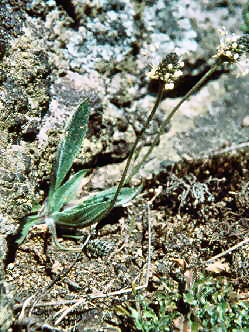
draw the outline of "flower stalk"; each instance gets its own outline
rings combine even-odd
[[[215,65],[196,83],[171,111],[169,115],[165,119],[160,127],[159,131],[153,141],[150,147],[147,152],[144,156],[142,160],[133,168],[132,172],[128,178],[127,181],[128,183],[131,179],[139,170],[145,163],[151,153],[157,144],[163,132],[165,127],[169,124],[172,118],[176,112],[185,101],[202,86],[202,85],[217,69],[220,66],[221,62],[220,60],[217,60]]]
[[[147,76],[151,79],[155,79],[159,80],[159,88],[156,100],[154,105],[145,123],[141,132],[137,136],[129,155],[117,189],[108,209],[104,213],[98,217],[98,221],[108,215],[115,205],[117,199],[124,184],[129,182],[130,178],[126,179],[130,165],[138,144],[140,140],[144,134],[155,114],[162,99],[165,90],[169,90],[174,88],[174,83],[182,74],[181,70],[184,65],[183,61],[180,60],[176,53],[169,53],[160,63],[158,66],[153,66],[151,72]]]
[[[126,182],[127,184],[131,179],[140,169],[145,163],[151,153],[157,144],[163,132],[165,127],[169,124],[172,118],[176,112],[184,102],[204,84],[218,68],[222,64],[227,62],[230,63],[234,63],[240,60],[241,56],[249,51],[249,34],[245,34],[240,37],[234,36],[235,35],[230,36],[223,30],[220,31],[221,37],[221,42],[217,49],[216,54],[212,57],[216,59],[215,63],[203,77],[195,84],[179,102],[172,110],[163,122],[160,128],[158,133],[154,139],[150,147],[147,152],[142,159],[133,169]],[[158,70],[154,69],[150,72],[151,78],[156,78],[163,79],[163,77],[156,74]],[[164,73],[164,78],[167,77],[167,73]],[[164,86],[167,87],[168,83]]]

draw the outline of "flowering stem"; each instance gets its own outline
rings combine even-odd
[[[131,178],[135,175],[144,164],[150,154],[156,145],[159,140],[161,135],[162,135],[164,129],[169,123],[173,116],[183,103],[188,99],[190,95],[197,91],[201,86],[217,69],[221,64],[223,62],[219,58],[216,62],[204,76],[196,83],[180,101],[172,110],[170,113],[163,122],[160,128],[158,133],[154,139],[149,149],[141,161],[133,168],[132,172],[128,178],[127,183],[129,182]]]
[[[123,172],[118,186],[114,196],[112,200],[108,209],[95,220],[95,222],[97,222],[103,218],[108,215],[115,205],[116,202],[119,194],[123,186],[126,181],[125,181],[133,156],[139,142],[149,125],[162,99],[164,90],[164,82],[160,81],[159,91],[157,97],[156,101],[141,131],[137,136],[132,148],[130,152]]]

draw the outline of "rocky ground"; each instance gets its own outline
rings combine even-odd
[[[223,276],[231,283],[238,299],[248,295],[248,244],[227,255],[208,271],[206,261],[248,237],[248,75],[241,77],[237,68],[220,68],[202,88],[184,104],[162,136],[149,161],[133,183],[143,183],[143,191],[129,207],[115,210],[99,224],[85,251],[80,254],[57,251],[44,228],[33,229],[24,244],[18,248],[13,241],[21,219],[30,213],[34,201],[42,202],[46,198],[54,154],[68,118],[83,99],[90,96],[95,102],[91,110],[88,134],[79,157],[74,163],[72,173],[86,167],[94,170],[90,181],[84,189],[85,194],[104,189],[117,183],[134,140],[155,100],[159,82],[150,82],[146,76],[151,61],[172,51],[180,53],[185,63],[182,77],[170,93],[166,93],[145,139],[145,151],[166,114],[212,65],[212,57],[219,42],[218,29],[224,26],[231,33],[241,33],[239,29],[244,1],[103,1],[22,1],[2,0],[0,6],[0,101],[0,197],[1,305],[0,321],[3,331],[33,331],[41,329],[51,331],[128,331],[133,329],[130,321],[117,315],[116,306],[130,304],[135,295],[129,294],[96,298],[102,295],[145,283],[150,237],[152,246],[149,285],[142,293],[153,300],[155,292],[160,290],[162,280],[167,279],[173,282],[175,292],[181,295],[186,289],[189,279],[197,280],[203,271],[215,277]],[[60,239],[68,247],[79,245],[77,241]],[[184,311],[182,303],[178,302],[178,310],[185,319],[189,310]],[[64,312],[80,299],[82,303],[69,313]],[[91,229],[82,229],[87,236]],[[172,330],[179,328],[176,323]]]

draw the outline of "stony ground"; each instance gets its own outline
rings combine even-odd
[[[183,76],[172,92],[165,95],[145,140],[147,146],[167,113],[212,65],[214,52],[219,42],[218,29],[224,25],[230,33],[241,33],[238,22],[242,22],[242,10],[247,0],[225,1],[182,1],[74,0],[70,1],[14,0],[1,0],[0,11],[0,82],[1,86],[0,103],[0,282],[1,291],[0,324],[7,316],[10,322],[6,326],[14,325],[13,331],[130,331],[135,329],[131,319],[124,315],[117,315],[117,307],[135,306],[133,293],[110,295],[110,293],[144,284],[146,277],[150,238],[152,248],[148,287],[140,292],[152,300],[152,306],[158,311],[156,293],[162,289],[164,280],[172,281],[173,292],[181,297],[184,292],[204,271],[218,280],[222,276],[232,284],[236,297],[248,300],[248,244],[228,254],[207,269],[207,260],[248,238],[248,76],[237,77],[238,71],[221,67],[200,91],[185,103],[164,133],[139,181],[143,184],[143,191],[129,207],[116,210],[94,230],[82,229],[83,234],[93,233],[85,251],[79,254],[59,251],[55,248],[45,227],[33,229],[26,242],[18,248],[14,245],[14,238],[21,218],[29,214],[34,200],[42,201],[46,198],[54,154],[68,117],[86,96],[95,97],[95,103],[91,110],[88,135],[83,150],[73,166],[73,173],[87,166],[94,170],[91,180],[85,189],[86,194],[115,185],[120,177],[124,161],[154,102],[158,86],[156,81],[150,82],[146,76],[150,63],[157,54],[161,57],[175,49],[181,53],[185,62]],[[178,301],[176,309],[184,320],[190,312],[183,302]],[[81,245],[78,241],[60,238],[61,243],[69,248]],[[232,146],[233,150],[224,154],[221,150]],[[82,303],[74,309],[70,307],[81,299]],[[173,321],[173,331],[179,325]]]
[[[145,181],[143,192],[131,206],[122,210],[115,210],[99,227],[97,232],[83,253],[79,254],[58,251],[53,245],[45,229],[36,229],[30,235],[28,240],[15,253],[15,259],[7,267],[7,280],[16,284],[15,301],[16,317],[27,323],[35,319],[38,325],[48,324],[61,330],[74,331],[106,331],[112,326],[114,331],[125,330],[125,325],[115,314],[115,305],[126,305],[133,298],[133,294],[109,296],[108,293],[130,288],[132,284],[143,285],[146,274],[146,265],[148,258],[148,223],[151,224],[152,249],[149,285],[142,293],[150,297],[160,288],[161,279],[171,279],[176,285],[175,291],[180,293],[179,284],[187,270],[193,272],[193,281],[207,269],[207,260],[235,245],[246,238],[248,233],[248,151],[222,155],[193,162],[184,162],[167,168],[155,178]],[[218,277],[223,276],[232,283],[238,295],[248,294],[249,266],[248,266],[248,244],[217,260],[217,266],[211,266],[210,274]],[[70,312],[55,326],[56,320],[79,299],[83,300],[81,305]],[[61,239],[64,245],[74,247],[80,244],[74,241]],[[68,273],[62,276],[64,270],[70,267],[77,256],[77,261]],[[104,293],[108,296],[99,299],[97,297]],[[90,230],[83,229],[86,235]],[[35,307],[29,307],[35,302]]]

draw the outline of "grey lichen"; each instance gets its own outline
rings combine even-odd
[[[4,281],[4,259],[6,259],[6,255],[7,245],[5,240],[1,235],[0,238],[0,328],[1,332],[6,332],[11,330],[9,329],[12,324],[14,319],[13,314],[12,305],[13,307],[13,299],[14,295],[12,290],[11,290],[9,285]],[[0,217],[1,218],[1,222],[2,222],[2,218]]]
[[[110,255],[113,250],[114,250],[115,244],[115,243],[108,241],[97,239],[93,240],[91,240],[87,245],[87,251],[90,252],[91,256],[94,257],[102,257]]]
[[[10,328],[13,323],[14,320],[12,308],[13,292],[10,291],[9,288],[8,284],[2,280],[0,280],[0,320],[1,332],[6,332],[10,331]]]
[[[34,163],[38,153],[36,147],[35,140],[43,114],[47,111],[49,99],[48,89],[49,83],[50,67],[46,53],[43,49],[47,46],[40,35],[41,31],[37,31],[31,23],[28,27],[20,27],[21,35],[16,38],[9,38],[8,42],[0,64],[1,79],[0,94],[0,172],[1,195],[0,196],[0,209],[2,214],[17,218],[25,215],[31,210],[32,202],[30,197],[37,198],[36,188],[37,184],[35,171],[37,167]]]
[[[0,204],[1,212],[9,215],[13,217],[21,217],[31,210],[31,202],[29,196],[31,193],[31,197],[35,197],[34,189],[35,185],[30,179],[31,168],[32,160],[29,156],[29,150],[17,145],[12,145],[4,146],[4,152],[3,149],[2,140],[0,140],[2,154],[0,160],[0,181],[1,191]]]
[[[19,135],[25,133],[32,125],[32,120],[40,120],[42,112],[46,112],[49,100],[48,89],[48,79],[50,71],[48,61],[46,54],[42,49],[42,45],[38,44],[29,30],[25,28],[25,35],[13,40],[1,63],[1,71],[5,73],[1,88],[0,121],[0,128],[6,129]]]

